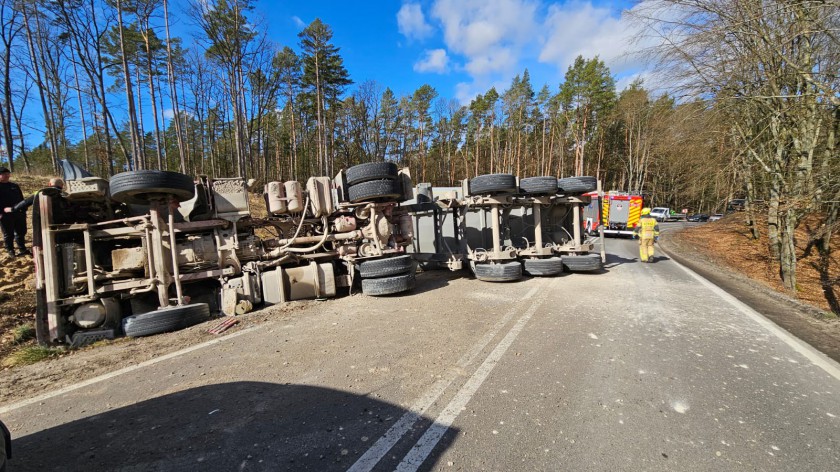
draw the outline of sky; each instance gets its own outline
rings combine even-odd
[[[508,88],[514,76],[528,69],[535,92],[546,83],[555,93],[569,66],[579,54],[588,59],[598,55],[610,69],[620,90],[638,76],[645,76],[644,66],[638,59],[627,55],[634,49],[629,40],[634,31],[633,25],[622,17],[622,11],[638,3],[631,0],[608,1],[604,0],[338,0],[275,1],[260,0],[251,18],[262,23],[271,40],[280,47],[289,46],[299,52],[297,33],[317,18],[331,27],[334,33],[332,43],[337,46],[352,80],[357,84],[370,80],[391,88],[398,96],[410,94],[425,83],[434,86],[440,97],[456,99],[463,104],[494,86],[500,92]]]

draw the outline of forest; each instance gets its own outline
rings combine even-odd
[[[508,172],[522,177],[592,175],[601,179],[604,189],[644,194],[651,204],[708,213],[723,211],[731,198],[747,198],[745,216],[756,236],[763,231],[770,236],[769,252],[779,263],[779,275],[789,290],[796,291],[796,229],[808,220],[808,250],[818,250],[829,274],[832,234],[837,232],[840,207],[840,160],[837,143],[840,120],[840,2],[836,0],[644,0],[625,14],[639,25],[638,53],[649,61],[662,85],[653,89],[639,79],[620,91],[607,65],[598,57],[578,57],[558,83],[532,84],[528,70],[520,71],[505,90],[489,89],[463,104],[425,84],[407,95],[396,95],[388,85],[350,75],[341,56],[341,40],[322,19],[316,19],[299,31],[297,44],[271,44],[266,26],[251,21],[257,14],[253,0],[211,0],[184,2],[161,0],[0,0],[0,143],[0,161],[16,172],[55,174],[58,160],[67,158],[104,177],[126,170],[159,169],[214,176],[241,176],[263,182],[335,174],[342,168],[365,162],[388,160],[410,168],[414,181],[449,186],[479,174]],[[173,16],[194,26],[192,38],[171,35]]]

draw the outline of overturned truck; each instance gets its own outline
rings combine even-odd
[[[410,244],[413,232],[410,215],[399,204],[411,194],[410,178],[391,163],[373,163],[344,170],[334,179],[313,176],[304,185],[296,181],[267,183],[264,193],[268,214],[260,219],[251,215],[248,182],[240,178],[212,179],[201,175],[198,179],[174,172],[148,170],[119,173],[108,181],[93,176],[67,181],[65,194],[42,192],[38,199],[35,253],[37,310],[36,331],[39,343],[78,346],[120,335],[141,336],[179,329],[208,319],[212,313],[243,314],[259,304],[275,304],[297,299],[333,297],[341,287],[350,287],[355,277],[360,277],[362,290],[369,295],[387,295],[413,288],[415,268],[405,249]]]
[[[595,240],[584,235],[581,208],[590,202],[583,194],[596,188],[595,178],[515,177],[509,174],[489,174],[465,180],[461,187],[433,188],[425,183],[413,188],[408,172],[387,161],[352,166],[333,177],[312,177],[304,184],[296,181],[270,182],[264,186],[265,216],[254,216],[249,198],[252,183],[240,178],[193,177],[173,172],[146,170],[120,173],[107,180],[95,177],[69,178],[64,192],[41,192],[36,206],[35,251],[37,309],[36,332],[40,343],[79,346],[121,335],[142,336],[180,329],[206,320],[216,314],[233,315],[247,313],[257,305],[282,303],[293,300],[332,297],[357,285],[366,296],[399,294],[414,288],[417,264],[440,264],[454,270],[468,266],[480,281],[514,281],[526,275],[549,276],[565,271],[590,271],[602,268],[603,254],[595,254]]]

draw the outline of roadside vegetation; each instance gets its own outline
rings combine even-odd
[[[98,175],[109,176],[124,169],[160,169],[215,176],[239,175],[263,182],[334,174],[338,169],[365,162],[389,160],[410,168],[415,181],[447,186],[480,174],[510,172],[520,176],[596,175],[606,189],[642,193],[651,205],[721,214],[732,198],[745,198],[748,234],[763,246],[776,277],[790,294],[799,296],[801,259],[814,257],[827,298],[838,283],[832,236],[837,234],[840,211],[840,159],[837,143],[840,120],[840,43],[836,34],[840,19],[839,1],[806,2],[737,0],[647,0],[631,12],[642,27],[638,51],[660,67],[657,90],[639,80],[618,91],[611,71],[599,57],[578,57],[557,83],[534,84],[525,69],[504,90],[491,88],[462,104],[427,85],[400,97],[386,85],[350,75],[341,58],[341,39],[319,18],[299,32],[297,44],[270,44],[253,0],[174,2],[164,0],[18,1],[0,0],[0,62],[0,122],[2,147],[14,172],[56,174],[58,159],[69,158]],[[34,125],[26,122],[34,109],[40,113],[37,128],[45,130],[43,142],[31,147],[22,139]],[[189,36],[173,37],[169,21],[178,16],[194,26]]]
[[[3,359],[2,364],[3,367],[15,367],[37,363],[46,359],[60,356],[64,351],[63,349],[40,346],[41,345],[32,345],[17,349]]]

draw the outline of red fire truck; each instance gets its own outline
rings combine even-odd
[[[592,203],[598,202],[595,208],[600,209],[600,222],[603,226],[605,235],[616,236],[632,236],[634,228],[640,219],[643,202],[643,196],[623,192],[611,191],[605,194],[602,201],[598,201],[597,195],[593,197]],[[598,225],[594,225],[596,231]]]

